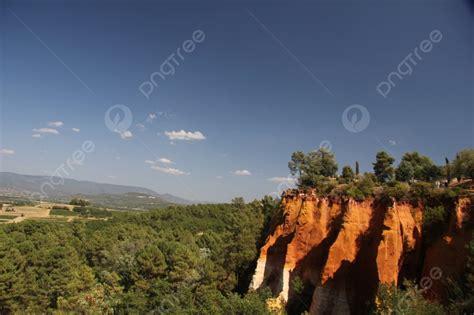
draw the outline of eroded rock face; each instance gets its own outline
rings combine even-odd
[[[306,286],[312,288],[313,292],[310,310],[310,314],[354,314],[363,313],[368,301],[372,301],[376,293],[379,283],[396,284],[404,277],[418,280],[434,266],[440,267],[445,275],[460,273],[465,263],[465,254],[455,253],[470,240],[470,236],[464,227],[469,218],[471,204],[469,199],[459,200],[446,235],[431,246],[424,257],[422,242],[422,224],[423,204],[416,205],[394,202],[390,205],[382,204],[370,199],[360,202],[351,199],[338,201],[318,197],[314,190],[301,191],[289,190],[283,195],[280,209],[273,221],[272,231],[261,251],[251,288],[256,289],[267,286],[284,301],[292,300],[292,284],[296,277],[300,278]],[[429,289],[436,293],[443,286],[439,280],[437,285],[432,285]],[[448,259],[454,255],[464,258]]]
[[[474,224],[474,206],[467,197],[458,201],[455,206],[454,214],[451,218],[449,226],[446,232],[427,249],[425,261],[422,272],[423,280],[426,280],[426,295],[432,299],[442,299],[445,295],[447,278],[452,275],[458,275],[463,269],[467,260],[467,246],[471,240],[472,236],[472,227]]]
[[[402,204],[395,203],[393,207],[388,208],[385,214],[383,225],[382,239],[378,247],[377,260],[378,279],[383,283],[393,283],[397,286],[399,276],[405,259],[410,256],[417,262],[420,258],[421,240],[422,210],[421,206],[415,207],[406,203]]]

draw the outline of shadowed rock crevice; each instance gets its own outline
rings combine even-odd
[[[284,237],[278,238],[274,245],[273,245],[268,249],[267,254],[264,274],[263,287],[269,287],[274,295],[277,295],[282,290],[283,286],[283,274],[288,243],[290,242],[294,235],[294,233]]]
[[[385,216],[386,208],[383,204],[374,203],[373,206],[375,210],[369,223],[369,228],[367,232],[359,237],[358,241],[358,245],[360,249],[357,255],[352,269],[352,273],[350,277],[353,281],[352,291],[357,291],[352,300],[351,306],[351,314],[367,314],[377,292],[379,280],[377,269],[377,260],[378,248],[382,239],[382,234],[384,226],[383,221]]]

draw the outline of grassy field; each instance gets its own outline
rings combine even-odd
[[[53,208],[54,209],[51,209],[49,214],[51,215],[66,216],[78,216],[78,213],[69,210]]]
[[[61,201],[35,202],[17,199],[13,200],[0,196],[0,224],[18,223],[27,220],[33,220],[41,222],[62,222],[66,224],[69,222],[78,221],[108,220],[109,218],[130,214],[136,214],[147,210],[117,209],[118,208],[99,207],[95,204],[86,206],[71,205],[62,200]],[[120,201],[115,200],[116,203]]]
[[[0,215],[0,219],[9,220],[13,219],[19,216],[20,215],[12,214],[3,214],[5,215]]]

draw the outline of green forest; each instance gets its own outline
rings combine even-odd
[[[244,294],[248,286],[258,254],[258,247],[264,240],[270,219],[278,204],[271,199],[246,204],[239,198],[228,204],[176,206],[141,214],[117,213],[107,221],[58,223],[28,221],[21,224],[1,225],[0,230],[0,313],[60,313],[160,314],[265,314],[265,292]]]

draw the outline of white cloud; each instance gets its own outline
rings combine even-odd
[[[41,138],[41,134],[33,134],[32,137],[35,138]]]
[[[145,125],[144,125],[141,123],[137,123],[136,125],[140,130],[141,131],[145,131],[146,129]]]
[[[0,149],[0,155],[11,155],[15,154],[15,151],[10,149]]]
[[[36,129],[32,129],[32,131],[38,133],[53,134],[57,135],[59,134],[58,130],[51,128],[34,128]]]
[[[190,173],[186,173],[178,169],[172,168],[168,168],[162,167],[155,165],[151,167],[152,169],[165,173],[175,175],[187,175]]]
[[[109,175],[108,178],[111,179],[115,179],[118,177],[114,175]]]
[[[146,119],[146,122],[151,123],[155,118],[156,120],[157,115],[155,113],[152,113],[148,114],[148,115]]]
[[[249,171],[244,169],[245,170],[237,170],[233,172],[234,175],[241,176],[249,176],[253,174]]]
[[[134,136],[133,135],[130,131],[127,130],[127,131],[120,133],[120,137],[124,140],[130,139]]]
[[[223,176],[216,176],[216,179],[223,179]]]
[[[199,131],[192,132],[190,131],[187,132],[183,130],[179,130],[181,131],[166,131],[165,134],[170,140],[203,140],[207,138]]]
[[[72,160],[70,164],[74,165],[78,165],[80,166],[84,165],[84,162],[82,161],[77,160],[73,159]]]
[[[171,164],[174,163],[170,160],[166,158],[160,158],[158,161],[164,164]]]
[[[284,182],[290,183],[294,183],[296,182],[296,178],[288,177],[271,177],[273,178],[268,178],[269,181],[280,183],[286,183]]]
[[[72,128],[71,130],[74,132],[80,132],[80,129],[78,128]]]
[[[153,165],[157,162],[149,160],[148,160],[143,161],[148,164]]]
[[[48,126],[53,127],[61,127],[65,124],[61,121],[50,121],[52,122],[48,122]]]

